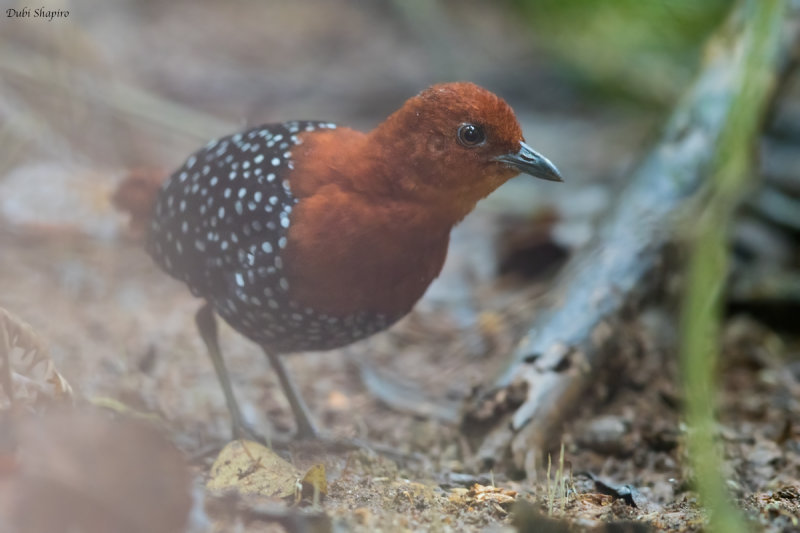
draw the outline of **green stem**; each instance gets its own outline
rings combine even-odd
[[[782,19],[786,5],[785,0],[748,0],[741,11],[747,24],[740,76],[730,118],[719,140],[710,175],[709,197],[694,228],[690,243],[686,291],[682,308],[681,322],[682,330],[681,362],[686,398],[686,418],[689,428],[687,439],[689,457],[695,473],[696,485],[702,503],[709,510],[709,527],[711,531],[738,533],[748,530],[741,513],[731,502],[723,475],[723,460],[715,439],[715,404],[721,305],[728,268],[728,244],[731,219],[740,200],[752,185],[754,175],[752,155],[774,81],[771,67],[775,62]]]

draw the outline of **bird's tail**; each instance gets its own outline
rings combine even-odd
[[[112,197],[113,205],[120,211],[130,215],[129,234],[135,240],[143,241],[147,232],[147,228],[153,213],[157,195],[163,183],[168,178],[169,174],[161,169],[145,168],[138,168],[131,171],[123,180],[115,191]]]

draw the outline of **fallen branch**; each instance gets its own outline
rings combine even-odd
[[[513,412],[498,419],[478,450],[478,458],[484,465],[498,462],[510,450],[513,463],[532,477],[544,451],[558,440],[560,425],[576,405],[610,355],[619,347],[626,314],[641,309],[643,301],[659,289],[667,245],[673,240],[678,216],[700,198],[717,142],[730,119],[736,94],[740,90],[745,58],[752,45],[752,36],[746,20],[747,3],[743,1],[709,43],[703,70],[677,106],[662,137],[638,168],[602,226],[594,244],[575,256],[566,267],[553,293],[554,300],[561,305],[537,316],[525,337],[513,352],[505,369],[491,390],[468,408],[467,416],[483,411],[506,389],[523,384],[526,389],[523,400]],[[800,23],[800,7],[794,5],[783,20],[771,30],[784,36],[778,42],[779,51],[769,50],[762,60],[776,81],[787,60],[788,53],[795,44]]]

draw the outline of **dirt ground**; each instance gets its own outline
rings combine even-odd
[[[496,373],[564,260],[591,235],[592,226],[657,128],[660,112],[581,100],[535,52],[536,43],[509,13],[470,2],[437,33],[426,32],[417,18],[393,4],[365,7],[360,2],[244,4],[223,12],[212,2],[130,3],[112,10],[88,1],[74,4],[69,18],[46,27],[31,20],[1,21],[6,50],[1,53],[6,149],[0,181],[0,307],[32,326],[61,374],[90,405],[80,403],[74,426],[46,422],[44,434],[21,430],[41,415],[26,413],[20,421],[2,425],[56,473],[64,465],[127,465],[120,475],[131,481],[159,477],[164,498],[129,498],[118,481],[76,475],[72,489],[105,495],[144,513],[184,514],[191,504],[190,531],[431,531],[702,530],[705,522],[687,465],[671,301],[659,302],[632,321],[638,341],[614,359],[564,428],[563,450],[551,450],[551,469],[543,459],[537,479],[522,479],[501,461],[490,470],[474,462],[475,434],[468,427],[387,407],[364,386],[360,370],[370,368],[433,404],[457,406]],[[203,489],[219,452],[231,438],[225,402],[192,319],[199,304],[183,285],[161,272],[126,231],[126,220],[108,201],[118,181],[134,167],[172,168],[202,141],[246,124],[316,116],[367,128],[421,88],[443,78],[468,78],[504,94],[520,115],[528,140],[557,163],[568,180],[563,186],[514,180],[483,203],[455,232],[445,271],[413,313],[391,330],[342,350],[286,358],[318,423],[331,435],[375,444],[372,448],[335,450],[308,442],[275,447],[301,477],[314,465],[324,465],[328,492],[317,502],[301,482],[291,496],[236,495]],[[720,374],[719,447],[726,460],[729,488],[757,530],[800,531],[800,347],[797,327],[787,329],[738,311],[726,318]],[[223,325],[220,342],[247,420],[263,434],[277,438],[293,429],[287,402],[260,349]],[[27,493],[64,522],[59,494],[32,489]],[[16,488],[18,471],[0,460],[0,495]],[[143,420],[168,440],[152,444],[125,421]],[[0,526],[18,523],[19,513],[36,512],[5,502],[0,508]],[[467,55],[459,46],[466,27],[480,46]],[[253,470],[239,470],[241,480],[262,467],[252,458]],[[13,455],[0,438],[0,459]],[[509,66],[521,63],[530,71],[524,76]],[[439,23],[443,15],[434,9],[426,17]],[[189,470],[169,470],[184,460]]]

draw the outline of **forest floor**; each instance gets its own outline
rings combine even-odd
[[[4,38],[27,66],[55,58],[77,76],[19,68],[10,55],[1,55],[8,108],[25,109],[30,123],[15,122],[4,145],[16,147],[0,164],[0,307],[32,326],[61,374],[90,405],[80,404],[74,425],[48,421],[41,432],[27,430],[24,419],[14,432],[52,472],[72,469],[80,487],[113,505],[178,513],[187,503],[178,496],[138,503],[113,480],[80,478],[104,464],[110,473],[127,460],[127,481],[158,479],[169,495],[171,465],[186,461],[189,471],[175,470],[175,494],[192,482],[193,525],[200,532],[205,522],[217,532],[281,530],[271,516],[295,531],[310,530],[317,519],[339,531],[477,531],[532,530],[698,531],[706,524],[687,464],[672,301],[658,302],[631,322],[637,342],[618,353],[563,429],[563,448],[551,449],[532,480],[508,469],[503,457],[490,469],[473,462],[480,435],[476,429],[390,409],[364,387],[359,371],[365,364],[433,401],[465,399],[490,381],[521,334],[563,259],[583,242],[623,178],[658,129],[659,112],[580,99],[546,73],[523,80],[508,66],[524,60],[533,73],[539,65],[522,28],[507,15],[474,5],[463,10],[458,23],[487,45],[470,57],[427,54],[428,46],[459,42],[455,25],[432,43],[380,9],[362,9],[357,2],[288,4],[265,14],[254,4],[223,17],[209,4],[184,1],[130,11],[124,23],[87,0],[72,10],[79,29],[63,24],[57,30],[8,25]],[[199,305],[183,285],[162,273],[126,231],[126,221],[108,202],[118,180],[137,166],[172,168],[207,139],[242,125],[214,118],[247,116],[247,123],[307,117],[350,117],[352,125],[370,128],[395,103],[443,76],[445,69],[505,93],[519,114],[528,140],[559,165],[569,181],[556,185],[514,180],[488,200],[456,230],[445,271],[414,312],[390,330],[343,350],[292,356],[285,359],[319,425],[330,435],[375,444],[362,449],[332,450],[311,442],[276,447],[290,484],[279,497],[249,495],[238,498],[205,488],[219,452],[231,439],[224,399],[192,318]],[[779,332],[743,314],[732,314],[724,324],[717,435],[730,491],[758,530],[800,531],[800,347],[796,331]],[[289,408],[265,357],[257,347],[223,324],[220,339],[239,401],[250,424],[269,437],[293,431]],[[4,463],[10,451],[0,437],[0,527],[30,509],[7,495],[20,486]],[[171,443],[148,446],[136,429],[127,440],[112,436],[108,421],[145,420]],[[33,490],[30,514],[60,520],[70,513],[67,502]],[[328,490],[315,501],[296,481],[323,464]],[[236,476],[240,481],[270,467],[253,446]],[[142,93],[113,91],[114,98],[97,100],[96,95],[109,87],[136,87]],[[251,49],[256,35],[268,35],[269,48]],[[158,99],[124,102],[122,96],[158,95]],[[526,97],[534,80],[539,83],[536,96]],[[292,34],[302,24],[305,41]],[[304,18],[310,4],[317,16]],[[225,55],[213,47],[224,41]],[[194,30],[213,26],[214,34]]]
[[[543,462],[538,480],[515,480],[500,462],[493,470],[476,470],[469,455],[475,443],[457,426],[396,412],[380,404],[364,389],[353,361],[362,356],[433,396],[465,395],[492,374],[498,360],[472,353],[460,339],[477,336],[485,346],[508,346],[510,332],[475,328],[463,332],[442,310],[417,311],[388,332],[343,351],[289,357],[288,364],[321,426],[338,437],[356,437],[391,453],[357,450],[331,451],[312,443],[296,443],[281,452],[301,473],[318,464],[325,465],[328,493],[317,508],[333,518],[340,530],[383,531],[423,530],[472,531],[510,526],[512,509],[526,517],[525,507],[512,507],[512,501],[530,502],[530,510],[586,527],[598,527],[607,521],[634,520],[661,530],[688,531],[703,529],[704,517],[698,505],[686,459],[674,351],[657,347],[669,325],[662,319],[651,320],[658,332],[642,325],[641,344],[631,348],[587,396],[574,420],[565,421],[563,467],[559,467],[559,449],[552,450],[552,468]],[[27,320],[46,341],[61,373],[82,394],[105,406],[111,398],[134,412],[153,415],[192,466],[197,482],[206,480],[219,449],[229,440],[229,419],[212,368],[194,328],[193,315],[197,304],[182,286],[163,275],[135,245],[3,235],[0,286],[4,306]],[[800,505],[800,368],[778,336],[745,317],[733,317],[726,323],[721,388],[719,447],[725,458],[730,489],[751,518],[773,532],[796,529]],[[261,351],[224,326],[221,339],[239,399],[253,424],[266,434],[293,430],[287,403]],[[244,517],[209,506],[216,531],[230,531]],[[102,440],[76,444],[92,455],[114,453]],[[245,531],[271,530],[256,519]],[[143,464],[137,475],[161,475]],[[502,489],[500,495],[475,485]]]

